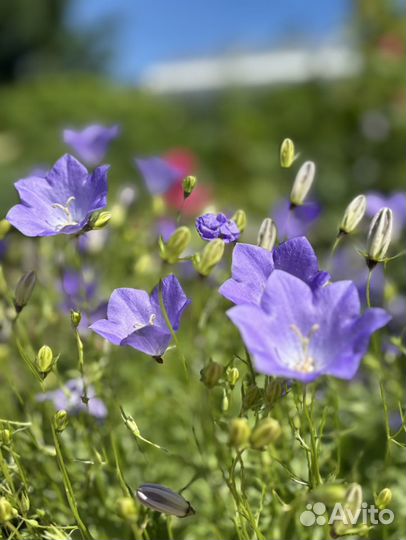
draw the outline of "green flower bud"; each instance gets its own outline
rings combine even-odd
[[[81,313],[77,311],[73,310],[71,310],[71,319],[72,325],[76,328],[78,327],[81,321]]]
[[[56,412],[54,416],[54,425],[55,429],[59,432],[63,432],[66,428],[69,422],[69,416],[66,410],[61,409]]]
[[[243,410],[255,410],[261,407],[263,403],[263,391],[254,384],[252,384],[244,389],[243,406]]]
[[[226,373],[228,382],[232,388],[235,386],[240,377],[240,373],[238,369],[235,367],[229,367]]]
[[[376,505],[380,510],[382,510],[388,507],[391,502],[392,498],[392,493],[390,489],[388,488],[383,488],[376,497],[375,499]]]
[[[250,437],[251,431],[248,421],[244,418],[235,418],[230,422],[229,429],[229,445],[235,448],[239,448],[245,445],[248,441]]]
[[[100,212],[94,213],[91,217],[89,221],[89,227],[91,230],[100,229],[104,228],[109,222],[111,220],[112,216],[111,212],[106,211],[102,211]]]
[[[130,497],[120,497],[117,501],[117,512],[119,516],[123,519],[127,521],[136,521],[138,513],[137,507],[134,500]]]
[[[345,497],[347,489],[343,484],[326,483],[320,486],[313,490],[310,495],[311,499],[316,501],[320,501],[324,503],[328,506],[333,505],[338,502],[342,502]]]
[[[9,231],[11,227],[11,225],[6,219],[2,219],[1,221],[0,219],[0,240],[1,240],[6,236]]]
[[[29,511],[30,507],[30,500],[27,493],[25,492],[23,492],[20,498],[20,502],[21,508],[24,513],[26,513]]]
[[[122,417],[126,426],[128,429],[134,436],[139,437],[141,434],[137,424],[132,416],[127,415],[124,417],[123,415]]]
[[[17,510],[13,507],[5,497],[0,497],[0,523],[5,523],[11,520],[17,516],[18,514]]]
[[[223,377],[224,371],[224,367],[216,362],[210,361],[200,372],[201,377],[200,379],[208,388],[212,388],[218,384],[219,380]]]
[[[21,312],[23,308],[27,305],[31,296],[36,283],[36,275],[35,271],[30,271],[22,276],[17,284],[15,291],[15,295],[14,302],[17,313]]]
[[[310,190],[313,183],[316,171],[315,163],[311,161],[306,161],[300,168],[295,178],[291,192],[290,197],[291,206],[299,206],[303,204],[306,197]]]
[[[272,418],[267,418],[263,420],[256,426],[251,435],[250,440],[251,447],[255,449],[261,449],[274,442],[278,439],[282,432],[281,427],[278,421]]]
[[[342,220],[339,229],[339,233],[344,234],[348,234],[354,231],[362,219],[365,213],[366,209],[367,201],[365,196],[361,194],[354,198],[349,204],[346,209]]]
[[[194,514],[195,512],[191,505],[183,496],[160,484],[144,484],[138,488],[136,492],[137,497],[142,504],[155,511],[176,516],[182,518]]]
[[[4,429],[0,430],[0,445],[5,445],[5,446],[9,445],[12,439],[12,434],[10,430],[8,429]]]
[[[280,149],[280,161],[281,167],[286,168],[290,168],[293,163],[295,159],[295,149],[294,144],[292,140],[288,138],[283,140]]]
[[[197,180],[195,176],[186,176],[183,180],[182,184],[184,197],[185,199],[189,197],[195,188],[197,184]]]
[[[350,518],[350,512],[353,516],[360,509],[363,501],[363,495],[362,488],[358,483],[353,483],[348,486],[345,496],[344,500],[343,509],[343,517],[346,519],[337,519],[334,523],[333,529],[334,533],[338,536],[344,535],[348,530],[353,528]]]
[[[229,399],[227,394],[225,390],[223,392],[223,396],[221,406],[222,413],[228,411],[229,407]]]
[[[231,219],[231,220],[235,222],[237,226],[241,233],[245,230],[247,223],[247,217],[245,211],[241,209],[238,209],[234,214]]]
[[[201,254],[196,254],[199,256],[193,258],[193,263],[196,270],[201,276],[207,277],[211,272],[216,265],[221,261],[224,252],[225,242],[221,239],[216,239],[207,243]]]
[[[160,238],[160,252],[161,258],[171,264],[178,262],[178,259],[188,246],[191,240],[191,233],[188,227],[183,226],[176,229],[166,244]]]
[[[43,345],[39,350],[36,357],[36,366],[39,372],[44,379],[52,369],[55,362],[52,349],[48,345]]]
[[[391,241],[392,234],[393,214],[391,209],[384,207],[372,219],[369,230],[367,240],[367,254],[366,256],[368,265],[373,267],[376,263],[384,261]]]
[[[257,240],[257,245],[267,250],[272,251],[276,241],[277,235],[277,229],[275,224],[271,218],[265,218],[262,223],[259,230]]]

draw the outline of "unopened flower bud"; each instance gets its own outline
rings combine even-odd
[[[141,503],[155,511],[181,518],[189,516],[195,513],[195,511],[187,500],[183,496],[160,484],[144,484],[138,488],[136,492],[137,497]]]
[[[187,176],[183,179],[182,184],[184,197],[185,199],[189,197],[193,191],[196,186],[197,182],[197,180],[195,176]]]
[[[243,410],[251,410],[249,409],[255,410],[262,406],[263,400],[263,391],[254,384],[252,384],[244,389],[243,406]]]
[[[20,503],[22,511],[25,512],[25,513],[29,511],[30,507],[30,500],[28,496],[27,492],[23,492],[20,498]]]
[[[343,514],[344,519],[336,519],[333,526],[333,531],[336,536],[340,536],[345,535],[347,531],[353,527],[351,523],[348,519],[349,514],[355,515],[361,508],[363,500],[363,495],[362,488],[358,483],[354,483],[349,485],[344,498],[343,511],[342,516]]]
[[[123,419],[125,424],[128,429],[133,435],[137,437],[140,436],[140,431],[137,424],[132,416],[127,415],[124,417],[123,415]]]
[[[71,310],[71,319],[72,325],[76,328],[78,327],[81,321],[81,314],[79,311]]]
[[[92,215],[89,222],[89,228],[93,230],[96,229],[101,229],[105,227],[111,219],[112,215],[111,212],[106,211],[102,211]]]
[[[137,508],[134,500],[130,497],[120,497],[117,501],[117,512],[119,516],[123,519],[127,521],[136,521],[138,513]]]
[[[225,390],[224,389],[222,399],[221,408],[222,412],[224,412],[228,411],[229,407],[229,399],[227,394]]]
[[[171,236],[166,244],[161,239],[160,244],[160,252],[162,259],[166,261],[171,264],[178,262],[178,259],[188,246],[191,240],[191,233],[189,227],[183,226],[175,230]]]
[[[250,437],[251,433],[251,429],[248,422],[246,418],[235,418],[230,422],[229,429],[229,444],[235,448],[239,448],[245,445],[248,441]]]
[[[257,449],[261,449],[274,442],[278,439],[281,434],[281,427],[278,421],[272,418],[266,418],[259,423],[253,431],[250,438],[250,443],[252,448]]]
[[[69,416],[66,410],[61,409],[56,412],[54,416],[54,426],[57,432],[63,432],[66,428],[69,422]]]
[[[18,514],[17,510],[15,509],[5,497],[0,497],[0,523],[5,523],[11,520],[17,516]]]
[[[333,483],[327,483],[318,487],[311,492],[310,497],[316,501],[320,501],[324,503],[328,506],[333,505],[336,503],[341,503],[345,498],[346,492],[347,492],[346,488],[343,484]]]
[[[0,430],[0,445],[9,445],[12,439],[12,434],[10,430],[8,429],[4,429]]]
[[[382,510],[388,507],[391,502],[392,498],[392,493],[390,489],[388,488],[383,488],[376,497],[375,500],[377,507],[381,510]]]
[[[354,231],[362,219],[365,213],[366,209],[367,202],[365,196],[361,194],[354,198],[349,204],[346,209],[342,220],[339,229],[339,233],[344,234],[348,234]]]
[[[235,222],[237,226],[241,233],[245,230],[247,223],[247,218],[245,210],[239,209],[234,214],[231,218],[231,220]]]
[[[215,239],[207,243],[201,254],[197,254],[193,259],[193,263],[195,268],[199,274],[205,277],[209,275],[213,269],[221,260],[224,252],[224,248],[225,244],[222,239]]]
[[[285,168],[289,168],[293,163],[295,159],[295,149],[294,144],[292,140],[288,138],[283,140],[280,149],[280,161],[281,167]]]
[[[6,219],[2,219],[1,221],[0,219],[0,240],[1,240],[6,236],[9,231],[11,227],[11,225]]]
[[[376,263],[384,261],[390,244],[392,235],[393,215],[392,210],[385,207],[380,210],[372,219],[369,230],[367,240],[367,259],[368,265],[374,266]]]
[[[31,296],[36,283],[36,275],[35,271],[30,271],[22,276],[17,284],[15,291],[15,295],[14,302],[17,313],[21,312],[23,308],[27,305]]]
[[[267,250],[272,251],[276,241],[277,235],[277,230],[276,226],[274,222],[271,218],[265,218],[262,223],[259,230],[257,240],[257,245]]]
[[[316,169],[315,163],[311,161],[306,161],[300,168],[295,178],[291,192],[290,197],[291,206],[299,206],[303,204],[306,197],[310,190],[314,180]]]
[[[54,357],[52,349],[48,345],[43,345],[39,350],[36,357],[36,366],[42,378],[45,378],[52,369],[54,364]]]
[[[228,382],[232,388],[235,386],[240,377],[240,373],[237,367],[229,367],[226,373]]]
[[[224,373],[224,367],[216,362],[211,361],[200,371],[201,379],[200,379],[208,388],[212,388],[217,385],[217,384],[222,377]]]

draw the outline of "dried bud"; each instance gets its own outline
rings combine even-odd
[[[171,236],[166,244],[160,238],[160,252],[161,258],[171,264],[178,262],[178,259],[188,246],[191,240],[191,233],[188,227],[182,226],[175,230]]]
[[[120,497],[117,501],[117,512],[119,516],[123,519],[127,521],[136,521],[138,513],[137,511],[137,507],[134,500],[130,497]]]
[[[251,435],[250,440],[251,447],[255,449],[261,449],[270,444],[275,442],[281,434],[281,427],[278,421],[272,418],[267,418],[263,420],[256,426]]]
[[[66,428],[69,422],[69,416],[66,410],[61,409],[56,412],[54,416],[54,426],[57,432],[63,432]]]
[[[285,168],[289,168],[293,163],[295,159],[295,149],[294,144],[292,140],[288,138],[283,140],[280,149],[280,161],[281,167]]]
[[[182,185],[183,189],[184,199],[188,198],[191,194],[195,188],[197,184],[197,180],[195,176],[186,176],[183,180]]]
[[[229,429],[229,443],[231,447],[239,448],[245,445],[248,441],[250,437],[251,433],[251,429],[248,422],[246,418],[235,418],[230,422]]]
[[[208,388],[212,388],[217,385],[217,384],[222,377],[224,373],[224,367],[216,362],[211,361],[200,371],[201,379],[200,379]]]
[[[244,389],[243,406],[243,410],[251,410],[249,409],[255,410],[261,407],[263,403],[263,391],[254,384],[252,384]]]
[[[209,275],[215,266],[221,261],[224,252],[225,242],[221,239],[216,239],[207,243],[201,254],[197,254],[193,259],[193,263],[196,270],[199,274],[205,277]]]
[[[382,510],[388,507],[391,502],[392,498],[392,493],[390,489],[388,488],[383,488],[376,497],[375,500],[377,507],[381,510]]]
[[[274,380],[269,380],[266,386],[264,395],[265,401],[268,407],[272,407],[275,403],[281,396],[283,391],[282,384],[280,381],[273,379]]]
[[[13,507],[5,497],[0,497],[0,523],[5,523],[11,520],[17,516],[18,514],[17,510]]]
[[[339,228],[339,233],[344,234],[348,234],[353,232],[362,219],[365,213],[366,209],[367,202],[365,196],[361,194],[354,198],[349,204],[345,210],[344,215]]]
[[[291,192],[290,197],[290,201],[292,206],[299,206],[303,204],[306,197],[310,190],[314,180],[316,169],[315,163],[311,161],[306,161],[300,168],[295,178]]]
[[[231,220],[235,222],[238,228],[241,233],[245,230],[247,223],[247,217],[245,211],[241,209],[238,209],[231,218]]]
[[[77,311],[73,310],[71,310],[71,319],[72,325],[76,328],[78,327],[81,321],[81,313]]]
[[[274,222],[271,218],[265,218],[262,223],[259,230],[257,240],[257,245],[267,250],[272,251],[276,241],[277,235],[277,230],[276,226]]]
[[[4,429],[0,430],[0,445],[5,445],[5,446],[9,445],[12,439],[12,434],[10,430],[8,429]]]
[[[15,297],[14,302],[17,313],[21,312],[23,308],[27,305],[31,296],[36,283],[36,275],[35,271],[30,271],[22,276],[17,284],[15,291]]]
[[[232,388],[235,386],[240,377],[240,373],[238,369],[235,367],[229,367],[226,373],[228,382]]]
[[[391,241],[392,231],[393,215],[391,209],[384,207],[372,219],[369,230],[367,240],[367,254],[366,256],[368,265],[374,266],[376,263],[384,261]]]
[[[39,350],[36,357],[36,366],[42,378],[45,378],[52,369],[55,362],[52,349],[48,345],[43,345]]]
[[[0,219],[0,240],[1,240],[6,236],[9,231],[11,227],[11,225],[6,219],[2,219],[1,221]]]
[[[111,212],[106,211],[102,211],[100,212],[94,213],[91,217],[89,221],[89,229],[94,230],[101,229],[105,227],[109,222],[111,220],[112,216]]]
[[[164,486],[159,484],[144,484],[138,488],[136,492],[137,497],[141,503],[155,511],[183,518],[194,514],[195,512],[190,503],[179,494]]]

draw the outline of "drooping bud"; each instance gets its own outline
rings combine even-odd
[[[171,236],[166,244],[160,239],[159,245],[161,258],[167,262],[171,264],[178,262],[178,259],[188,246],[191,240],[191,233],[189,227],[183,226],[175,230]]]
[[[257,449],[261,449],[274,442],[278,439],[281,434],[281,427],[278,421],[272,418],[266,418],[259,423],[253,431],[250,438],[250,443],[252,448]]]
[[[306,197],[310,190],[313,183],[315,177],[316,169],[315,163],[311,161],[306,161],[300,168],[295,178],[291,192],[290,197],[291,206],[293,207],[302,205]]]
[[[71,319],[72,325],[76,328],[78,327],[81,321],[81,314],[79,311],[71,310]]]
[[[138,513],[137,508],[134,500],[130,497],[120,497],[117,501],[117,512],[119,516],[123,519],[127,521],[136,521]]]
[[[369,230],[367,240],[367,253],[366,255],[368,266],[373,267],[376,263],[384,261],[390,244],[392,235],[393,215],[392,210],[385,207],[380,210],[372,219]]]
[[[240,377],[240,373],[237,367],[230,367],[227,369],[226,376],[227,374],[227,379],[232,389],[235,386]]]
[[[288,138],[283,140],[280,149],[280,161],[281,167],[286,168],[290,168],[293,163],[295,159],[295,149],[294,144],[292,140]]]
[[[35,271],[30,271],[22,276],[17,284],[15,291],[15,295],[14,302],[17,313],[20,313],[24,307],[28,304],[29,301],[36,283],[36,275]]]
[[[247,218],[246,213],[243,209],[238,209],[231,218],[231,220],[235,222],[237,226],[241,233],[245,230],[247,223]]]
[[[108,224],[112,217],[112,213],[107,211],[100,211],[102,212],[97,212],[92,215],[89,221],[89,228],[93,230],[101,229],[103,228]]]
[[[0,523],[5,523],[11,520],[17,516],[18,514],[17,510],[15,509],[5,497],[0,497]]]
[[[184,178],[182,182],[183,191],[184,199],[188,198],[191,195],[197,184],[197,179],[195,176],[191,176],[189,175]]]
[[[201,377],[200,379],[208,388],[212,388],[218,384],[219,380],[223,377],[224,371],[224,367],[218,363],[211,360],[200,372]]]
[[[390,489],[388,488],[383,488],[376,497],[375,500],[377,507],[381,510],[382,510],[388,507],[391,502],[392,498],[392,493]]]
[[[138,499],[142,504],[155,511],[170,515],[176,516],[180,518],[186,517],[195,514],[195,511],[191,505],[183,496],[160,484],[144,484],[137,489],[136,494]]]
[[[350,202],[345,211],[343,218],[339,227],[339,234],[348,234],[354,231],[362,219],[365,213],[366,209],[367,201],[365,196],[361,194],[356,197]]]
[[[0,240],[4,239],[4,238],[7,234],[9,231],[11,227],[11,225],[6,219],[2,219],[1,221],[0,219]]]
[[[196,270],[201,276],[207,277],[211,272],[216,265],[221,261],[224,252],[225,242],[221,239],[216,239],[207,243],[201,254],[196,254],[193,258],[193,263]]]
[[[36,357],[36,366],[42,378],[44,379],[52,369],[55,361],[52,349],[48,345],[43,345],[39,350]]]
[[[257,240],[257,245],[267,250],[272,251],[276,241],[277,235],[277,230],[276,226],[274,222],[271,218],[265,218],[262,223],[259,230]]]
[[[248,422],[246,418],[235,418],[230,422],[229,429],[229,445],[235,448],[239,448],[247,444],[251,434],[251,429]]]
[[[57,432],[63,432],[66,428],[69,422],[69,416],[66,410],[61,409],[56,412],[54,416],[54,426]]]
[[[0,445],[3,445],[8,446],[10,443],[12,439],[12,434],[10,430],[8,429],[1,429],[0,432]]]

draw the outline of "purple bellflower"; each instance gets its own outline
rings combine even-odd
[[[393,221],[392,238],[395,240],[399,239],[401,232],[405,226],[406,222],[406,194],[403,192],[395,192],[388,196],[386,196],[378,192],[371,192],[367,194],[367,208],[366,213],[371,219],[382,207],[387,207],[391,209],[393,213]]]
[[[182,171],[162,158],[156,157],[152,157],[148,158],[136,158],[135,163],[141,174],[148,190],[153,195],[163,195],[176,183],[182,179]]]
[[[319,271],[318,259],[308,240],[304,237],[297,237],[282,243],[271,251],[254,245],[240,243],[236,245],[233,252],[232,269],[232,278],[228,279],[219,289],[219,293],[236,304],[259,304],[266,285],[267,280],[275,269],[282,270],[295,276],[305,282],[314,290],[326,284],[330,277],[328,273]]]
[[[130,346],[160,361],[172,338],[171,332],[166,323],[164,315],[161,309],[159,298],[159,288],[155,287],[150,297],[144,290],[125,288],[116,289],[110,297],[107,310],[107,319],[100,320],[91,325],[91,329],[115,345]],[[162,281],[162,299],[171,324],[175,332],[179,329],[182,313],[190,303],[175,275],[170,275]]]
[[[20,196],[21,202],[10,209],[6,217],[9,222],[23,234],[30,237],[45,236],[54,236],[60,234],[77,234],[86,227],[93,212],[103,209],[107,203],[107,176],[108,166],[97,167],[90,175],[84,166],[72,156],[67,154],[60,158],[45,177],[33,176],[18,181],[14,184]]]
[[[263,374],[300,380],[309,383],[323,374],[345,379],[353,378],[367,350],[370,336],[390,320],[390,316],[381,308],[368,309],[361,316],[359,296],[355,285],[349,281],[336,282],[314,291],[307,283],[293,275],[281,270],[274,270],[269,277],[259,306],[251,305],[239,305],[230,309],[227,314],[239,330],[246,346],[252,356],[256,370]]]
[[[108,127],[96,124],[88,126],[81,131],[77,131],[69,129],[63,130],[63,139],[66,144],[70,146],[80,159],[90,166],[98,165],[104,158],[111,142],[119,136],[121,131],[120,126],[116,125]]]
[[[236,223],[230,219],[223,213],[215,214],[208,213],[196,219],[196,229],[203,240],[210,241],[218,238],[222,239],[226,243],[236,242],[240,236],[240,231]]]

